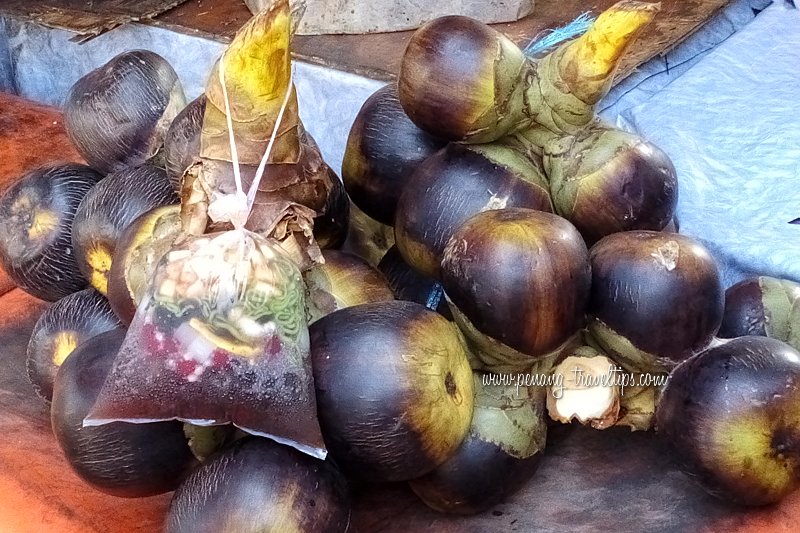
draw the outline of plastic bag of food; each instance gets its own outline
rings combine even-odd
[[[316,416],[316,406],[309,354],[309,339],[305,313],[304,286],[298,267],[278,246],[245,229],[187,237],[173,247],[158,264],[147,297],[141,302],[109,377],[85,423],[90,426],[115,421],[138,422],[177,419],[200,425],[231,423],[248,432],[270,437],[321,458],[325,453]]]

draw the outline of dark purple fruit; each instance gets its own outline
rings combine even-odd
[[[670,375],[670,379],[660,398],[656,413],[656,431],[669,449],[678,466],[709,493],[725,501],[751,506],[772,504],[781,500],[800,486],[800,353],[781,341],[762,337],[740,337],[706,351],[678,365]]]
[[[307,313],[310,324],[322,317],[339,309],[361,304],[394,300],[394,296],[384,276],[360,257],[336,250],[327,250],[323,252],[324,263],[317,263],[303,273],[306,289],[306,299]]]
[[[345,189],[344,185],[332,170],[328,168],[329,177],[332,188],[329,192],[322,212],[314,218],[313,235],[321,249],[339,249],[344,243],[348,234],[350,215],[350,200]]]
[[[464,343],[455,326],[438,314],[414,302],[390,301],[350,307],[333,312],[310,326],[311,348],[319,419],[326,445],[331,456],[348,475],[371,481],[397,481],[411,479],[427,473],[450,457],[467,434],[473,410],[473,383]]]
[[[72,244],[72,233],[73,221],[81,201],[102,177],[88,166],[76,164],[60,164],[34,170],[24,176],[7,190],[0,199],[0,261],[4,270],[19,288],[41,299],[53,301],[85,288],[88,284],[80,270]]]
[[[677,363],[705,349],[714,337],[721,324],[724,304],[722,287],[716,263],[705,247],[691,237],[667,232],[634,231],[611,234],[591,248],[592,278],[592,291],[589,309],[589,331],[602,348],[618,363],[634,372],[662,372],[670,369]]]
[[[177,194],[181,193],[183,175],[186,169],[197,160],[199,160],[200,152],[200,137],[207,98],[203,94],[188,104],[175,118],[170,125],[164,137],[164,155],[165,167],[169,180]]]
[[[392,246],[383,257],[378,265],[378,269],[386,278],[394,294],[396,299],[412,301],[424,305],[430,309],[434,310],[451,320],[452,316],[444,295],[444,290],[439,282],[425,277],[418,273],[405,262],[396,246]]]
[[[79,267],[92,286],[103,294],[107,294],[108,276],[114,252],[124,230],[138,217],[148,211],[157,207],[178,204],[180,200],[172,188],[164,170],[147,163],[137,167],[129,167],[109,175],[84,198],[77,210],[73,224],[72,241]]]
[[[182,230],[179,205],[172,205],[153,209],[136,218],[121,234],[116,244],[110,269],[107,276],[108,286],[108,299],[115,313],[126,324],[130,324],[140,303],[150,287],[151,279],[158,263],[168,251]]]
[[[64,297],[53,304],[41,315],[34,328],[28,345],[26,363],[28,376],[37,394],[49,402],[53,393],[53,384],[58,369],[72,352],[83,342],[99,334],[122,326],[105,297],[91,287]]]
[[[359,112],[349,133],[342,169],[342,177],[349,196],[368,216],[384,224],[393,225],[398,198],[414,170],[429,156],[445,146],[446,142],[433,137],[416,126],[406,115],[399,102],[396,84],[391,83],[378,90],[366,100]]]
[[[121,53],[102,66],[88,73],[75,83],[66,98],[64,106],[64,124],[69,138],[90,166],[103,173],[115,172],[129,166],[138,165],[157,154],[162,148],[165,133],[173,119],[186,105],[183,89],[175,71],[163,57],[147,50],[134,50]]]
[[[500,503],[522,487],[537,471],[545,446],[547,427],[545,420],[543,389],[485,384],[483,374],[475,372],[475,410],[469,433],[453,456],[430,473],[409,482],[410,488],[430,507],[441,512],[466,515],[483,512]]]
[[[731,338],[749,335],[766,336],[780,340],[800,350],[800,284],[792,281],[763,276],[744,279],[727,289],[725,296],[725,308],[722,323],[718,335],[723,338]]]
[[[209,459],[189,477],[174,494],[166,520],[165,533],[230,533],[299,532],[339,533],[347,531],[350,517],[350,505],[348,492],[344,479],[331,463],[318,460],[291,448],[260,437],[246,437]]]
[[[545,151],[544,163],[556,212],[572,222],[590,245],[607,235],[621,231],[638,230],[662,230],[672,221],[678,202],[678,181],[676,171],[669,157],[656,146],[637,136],[603,124],[596,124],[572,136],[562,137],[548,145]]]
[[[86,482],[102,492],[123,497],[142,497],[169,492],[177,487],[195,464],[195,460],[184,436],[183,424],[178,422],[166,422],[139,424],[117,423],[83,428],[83,421],[97,398],[125,336],[125,329],[116,329],[91,338],[80,345],[62,364],[56,376],[51,409],[52,428],[57,441],[72,469]]]
[[[398,77],[399,97],[405,112],[420,128],[443,139],[476,143],[490,142],[503,136],[525,120],[523,91],[528,83],[521,83],[521,76],[525,69],[526,59],[521,50],[507,37],[491,27],[472,18],[461,16],[444,16],[427,23],[414,33],[404,53]]]
[[[519,362],[533,361],[551,354],[576,334],[583,325],[591,279],[588,251],[579,233],[567,220],[549,213],[519,207],[483,212],[469,219],[455,231],[445,249],[442,264],[442,284],[451,303],[456,321],[471,341],[478,345],[483,341],[478,336],[486,336],[520,354]],[[493,353],[479,353],[486,364]]]
[[[532,159],[510,146],[496,145],[467,146],[453,143],[425,160],[416,170],[402,194],[398,203],[394,227],[396,245],[407,263],[426,277],[439,279],[443,251],[448,240],[456,229],[469,218],[483,211],[504,208],[521,207],[550,212],[553,210],[540,161]]]

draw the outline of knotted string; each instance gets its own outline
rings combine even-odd
[[[220,207],[224,212],[223,216],[233,224],[236,229],[242,229],[245,225],[252,209],[255,197],[280,128],[292,92],[293,82],[293,69],[290,64],[289,80],[287,89],[266,149],[262,157],[253,180],[246,194],[242,182],[240,166],[234,133],[230,102],[227,91],[225,77],[225,52],[219,61],[219,78],[221,83],[223,96],[236,191],[233,195],[225,195],[213,201],[221,203]]]

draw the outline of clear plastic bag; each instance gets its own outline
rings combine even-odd
[[[176,419],[200,425],[231,423],[248,432],[269,437],[321,458],[325,453],[317,419],[305,308],[303,279],[297,266],[278,246],[245,229],[186,238],[174,246],[159,263],[146,298],[141,303],[107,381],[84,424],[95,425],[116,421],[139,422]]]

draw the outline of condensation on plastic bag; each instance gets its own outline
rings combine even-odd
[[[147,296],[142,301],[104,387],[84,425],[98,425],[115,421],[144,422],[175,419],[202,425],[232,423],[245,431],[269,437],[322,459],[326,454],[317,419],[302,277],[297,266],[278,247],[262,237],[243,229],[213,234],[189,236],[176,243],[159,263]]]

